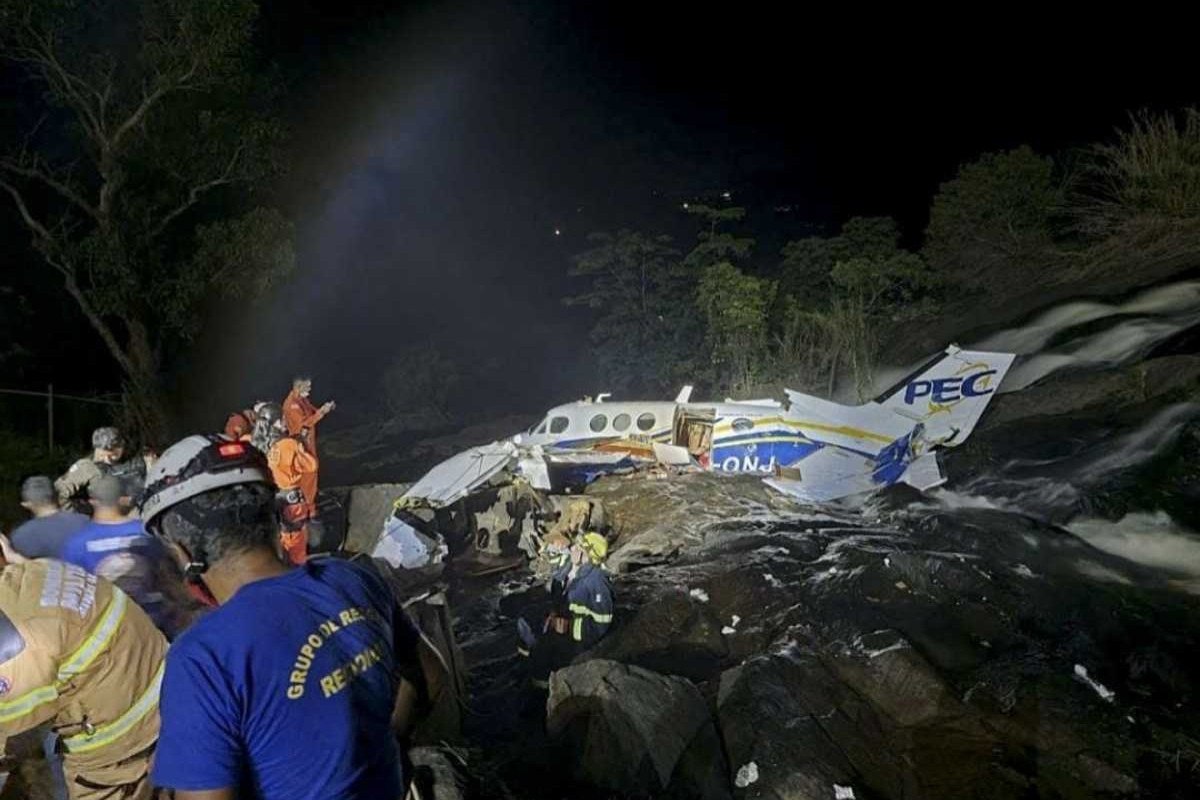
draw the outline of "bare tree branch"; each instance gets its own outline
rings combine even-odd
[[[81,310],[109,349],[111,354],[125,372],[130,375],[134,374],[134,365],[126,352],[120,345],[111,329],[96,311],[82,289],[76,281],[73,271],[66,265],[48,256],[45,260],[63,275],[65,287],[68,293],[75,299]]]
[[[205,193],[223,185],[234,183],[239,179],[235,176],[234,171],[246,146],[239,144],[220,177],[192,187],[189,191],[186,199],[178,206],[165,215],[158,225],[151,231],[150,238],[157,238],[173,221],[193,207]]]
[[[168,94],[189,88],[189,83],[198,71],[200,65],[198,59],[193,59],[187,71],[181,75],[171,79],[163,78],[158,81],[156,87],[148,93],[144,94],[142,101],[126,120],[119,125],[106,145],[115,151],[127,135],[143,121],[153,106]]]
[[[0,181],[0,187],[6,190],[12,197],[24,222],[38,240],[38,250],[45,262],[62,276],[66,290],[74,299],[85,316],[109,349],[111,354],[121,367],[129,373],[133,368],[133,364],[112,331],[91,303],[83,289],[79,285],[72,267],[55,256],[52,249],[55,239],[48,229],[32,215],[19,190],[8,182]]]
[[[49,244],[53,239],[48,230],[44,225],[35,219],[29,210],[20,191],[10,183],[0,180],[0,188],[4,188],[12,197],[17,207],[19,213],[28,228],[45,244]]]
[[[40,67],[48,84],[60,88],[65,98],[76,113],[89,136],[98,142],[102,141],[105,133],[93,108],[85,97],[85,93],[98,97],[99,93],[85,81],[68,71],[58,58],[51,38],[41,34],[26,20],[25,32],[34,45],[16,50],[15,54],[18,60],[33,64]]]
[[[0,160],[0,168],[14,174],[40,181],[93,218],[100,219],[98,210],[67,184],[61,181],[39,167],[36,159],[29,165],[24,164],[20,161],[5,158]]]

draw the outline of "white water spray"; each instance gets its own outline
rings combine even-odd
[[[1177,575],[1176,586],[1200,595],[1200,536],[1183,528],[1163,511],[1153,513],[1137,512],[1128,514],[1119,521],[1089,518],[1075,520],[1066,526],[1073,534],[1100,550],[1135,563]]]
[[[1120,304],[1108,304],[1091,301],[1070,301],[1054,307],[1040,314],[1026,325],[1000,331],[972,344],[973,349],[997,350],[1025,355],[1039,353],[1057,333],[1078,325],[1111,316],[1122,315],[1139,315],[1163,317],[1190,317],[1200,310],[1200,281],[1185,281],[1149,289]]]
[[[1016,353],[1020,357],[998,391],[1006,393],[1023,389],[1055,372],[1067,368],[1092,368],[1118,366],[1135,360],[1172,335],[1200,323],[1200,281],[1183,281],[1146,290],[1124,302],[1112,304],[1088,300],[1069,301],[1047,309],[1025,324],[997,332],[969,344],[969,349],[988,350]],[[1047,345],[1057,336],[1075,327],[1111,317],[1121,317],[1108,327],[1072,338],[1049,349]],[[877,371],[875,385],[879,392],[914,370],[919,364],[900,368],[883,368]]]

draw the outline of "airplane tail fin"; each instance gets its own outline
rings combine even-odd
[[[964,350],[952,345],[944,352],[902,380],[875,400],[875,404],[925,426],[924,438],[928,443],[948,447],[956,446],[966,439],[978,422],[1015,358],[1015,354]]]

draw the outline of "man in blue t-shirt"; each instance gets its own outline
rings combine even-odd
[[[57,493],[50,478],[45,476],[33,476],[25,480],[21,488],[21,505],[32,514],[33,518],[18,526],[11,534],[10,541],[16,551],[27,558],[50,558],[61,559],[64,545],[71,536],[88,524],[88,517],[69,510],[61,510],[57,504]]]
[[[219,437],[192,436],[168,449],[148,477],[141,513],[149,530],[164,540],[192,579],[201,582],[219,606],[182,635],[169,650],[160,703],[162,724],[153,775],[155,785],[174,790],[177,800],[389,800],[402,797],[404,786],[396,737],[420,684],[416,636],[381,577],[365,567],[331,559],[316,559],[294,570],[283,564],[275,547],[274,493],[265,460],[254,448]]]
[[[76,565],[117,585],[139,605],[170,641],[190,622],[189,604],[178,584],[179,574],[161,542],[147,534],[141,520],[122,512],[124,488],[120,478],[105,474],[93,482],[88,490],[93,512],[91,521],[66,541],[61,556],[62,560]]]

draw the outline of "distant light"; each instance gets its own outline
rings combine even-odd
[[[731,194],[729,191],[725,191],[724,193],[723,191],[722,197],[727,200],[731,199]]]
[[[690,206],[689,205],[686,201],[682,205],[683,208],[686,209]]]
[[[557,228],[553,231],[555,236],[560,236],[561,234],[561,230]]]

